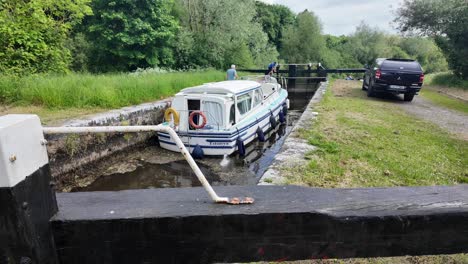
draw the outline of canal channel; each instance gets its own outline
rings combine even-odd
[[[69,173],[68,177],[79,179],[74,186],[63,186],[59,191],[117,191],[131,189],[172,188],[201,186],[199,182],[189,166],[180,154],[160,148],[156,142],[150,142],[119,154],[82,169]],[[236,153],[230,156],[211,158],[206,158],[196,161],[210,183],[215,186],[240,185],[255,185],[274,160],[275,155],[279,152],[287,136],[305,109],[318,87],[318,83],[303,80],[292,85],[288,85],[290,105],[286,123],[269,132],[265,142],[255,141],[246,148],[246,157],[239,157]]]

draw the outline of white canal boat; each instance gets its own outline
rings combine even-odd
[[[233,154],[237,150],[241,156],[245,154],[245,146],[257,138],[263,142],[266,131],[276,127],[279,122],[284,122],[289,107],[288,92],[279,85],[274,77],[264,76],[249,80],[240,80],[209,83],[194,87],[184,89],[176,94],[171,107],[165,112],[166,125],[171,126],[177,133],[193,157],[200,158],[206,155],[213,156]],[[179,152],[179,149],[167,133],[158,132],[160,147],[173,151]]]

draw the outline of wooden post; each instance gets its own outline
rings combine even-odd
[[[34,115],[7,115],[0,117],[0,263],[20,263],[24,264],[31,263],[56,263],[56,254],[49,223],[50,218],[57,212],[57,204],[51,178],[45,140],[43,136],[41,123],[38,117]]]
[[[253,196],[257,199],[254,204],[246,206],[228,206],[211,203],[202,188],[135,190],[116,192],[58,193],[57,197],[60,208],[59,213],[51,220],[60,262],[69,264],[96,263],[220,263],[317,259],[324,258],[345,258],[448,254],[468,252],[468,185],[450,186],[342,189],[326,189],[291,186],[240,186],[216,187],[217,191],[231,195]]]

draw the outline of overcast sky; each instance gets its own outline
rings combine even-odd
[[[325,34],[340,35],[347,35],[353,32],[360,22],[364,21],[372,27],[377,27],[388,32],[398,33],[390,24],[394,18],[394,12],[404,0],[260,0],[267,3],[281,4],[287,6],[297,13],[307,9],[314,12],[320,19],[323,25],[323,30]]]

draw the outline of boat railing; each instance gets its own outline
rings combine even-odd
[[[269,75],[249,75],[241,77],[241,80],[246,80],[255,81],[261,83],[271,83],[276,84],[278,83],[276,78]]]

